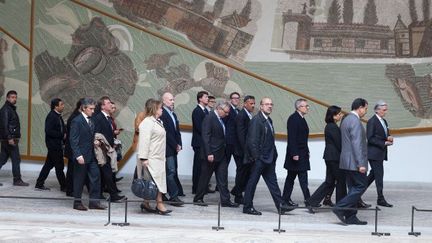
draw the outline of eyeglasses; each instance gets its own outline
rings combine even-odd
[[[273,106],[275,104],[271,103],[263,103],[263,105],[268,106]]]
[[[304,107],[306,107],[308,109],[311,107],[308,105],[300,105],[299,108]]]
[[[240,97],[231,97],[231,99],[240,99]]]

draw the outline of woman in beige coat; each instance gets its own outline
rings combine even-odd
[[[145,119],[140,123],[139,128],[138,149],[137,154],[139,159],[137,162],[138,177],[141,173],[143,166],[147,168],[154,181],[157,186],[159,191],[156,198],[157,204],[155,210],[158,214],[165,215],[171,212],[171,210],[167,210],[162,199],[162,194],[167,192],[165,163],[166,133],[162,122],[159,118],[162,114],[162,102],[152,99],[146,102],[145,113]],[[152,210],[149,205],[149,202],[145,202],[140,206],[144,209],[151,212]]]

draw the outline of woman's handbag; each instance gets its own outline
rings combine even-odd
[[[142,198],[146,200],[155,200],[157,195],[158,191],[157,185],[154,182],[147,168],[143,168],[144,174],[145,175],[141,178],[137,178],[133,180],[132,184],[131,189],[134,195],[140,198]]]

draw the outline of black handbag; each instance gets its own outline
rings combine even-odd
[[[157,196],[158,192],[158,189],[151,176],[147,169],[143,169],[144,173],[147,172],[148,174],[148,179],[141,178],[137,178],[133,180],[132,184],[131,189],[134,195],[140,198],[142,198],[146,200],[155,200]]]

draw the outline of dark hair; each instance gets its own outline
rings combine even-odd
[[[85,98],[84,98],[80,100],[81,104],[81,111],[82,111],[87,108],[87,107],[92,105],[95,106],[96,106],[97,102],[92,98],[87,97]]]
[[[55,98],[51,100],[51,105],[50,103],[51,110],[54,110],[55,107],[59,106],[59,104],[62,100],[59,98]]]
[[[17,92],[14,90],[9,90],[11,91],[8,91],[6,96],[8,99],[10,95],[17,95]]]
[[[197,94],[197,101],[199,104],[199,99],[201,99],[204,95],[208,95],[208,92],[206,91],[199,91]]]
[[[233,95],[238,95],[240,98],[240,94],[237,92],[232,92],[229,97],[230,97],[231,100],[232,98]]]
[[[333,105],[329,107],[328,108],[325,117],[325,121],[328,125],[328,123],[333,123],[335,122],[333,117],[341,112],[341,107],[340,107]]]
[[[211,99],[216,99],[215,96],[209,95],[208,97],[209,101]]]
[[[255,100],[255,97],[251,95],[246,95],[243,100],[244,103],[248,102],[247,101],[252,99]]]
[[[365,107],[368,103],[365,99],[361,98],[357,98],[352,102],[351,109],[352,110],[356,110],[360,108],[361,107]]]

